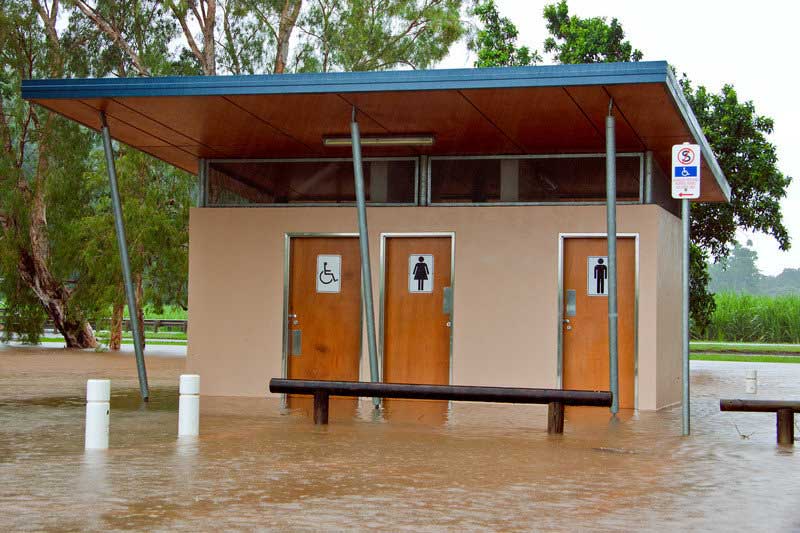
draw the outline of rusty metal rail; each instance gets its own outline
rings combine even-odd
[[[720,411],[755,412],[776,412],[777,443],[784,445],[794,445],[794,414],[800,412],[800,401],[760,400],[720,399]]]
[[[378,383],[343,381],[304,380],[272,378],[268,389],[273,393],[300,394],[314,395],[314,424],[328,424],[328,405],[330,396],[366,397],[483,402],[531,404],[548,404],[548,433],[563,433],[565,406],[593,406],[610,407],[612,403],[612,394],[607,391],[595,391],[472,386]]]

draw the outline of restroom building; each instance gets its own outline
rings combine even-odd
[[[24,97],[97,130],[104,111],[112,137],[198,176],[202,198],[190,217],[188,370],[202,375],[202,394],[264,396],[270,377],[369,380],[350,129],[353,116],[360,126],[380,378],[389,382],[607,389],[609,385],[606,214],[606,116],[615,116],[620,408],[655,410],[681,401],[681,245],[679,203],[670,197],[671,145],[689,141],[703,147],[701,202],[728,202],[731,191],[666,61],[615,64],[567,65],[511,68],[249,76],[50,80],[24,82]]]

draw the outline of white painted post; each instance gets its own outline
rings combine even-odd
[[[179,417],[178,436],[195,436],[199,435],[199,389],[200,375],[180,375],[179,398]]]
[[[746,393],[753,394],[757,393],[757,370],[746,370],[746,376],[745,383]]]
[[[87,396],[85,428],[85,449],[108,449],[108,441],[110,410],[110,380],[96,379],[91,379],[87,381]]]

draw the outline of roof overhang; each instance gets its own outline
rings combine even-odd
[[[672,145],[689,141],[701,145],[703,156],[701,201],[729,201],[731,189],[667,62],[642,62],[505,68],[240,76],[24,80],[23,97],[97,131],[100,127],[99,111],[106,112],[112,137],[189,172],[196,172],[199,159],[343,157],[350,154],[347,146],[326,146],[322,139],[349,135],[352,108],[356,108],[362,135],[376,137],[426,135],[436,139],[432,146],[364,146],[364,156],[412,155],[472,155],[605,152],[605,122],[609,100],[613,98],[618,152],[641,152],[651,150],[662,169],[669,170]]]

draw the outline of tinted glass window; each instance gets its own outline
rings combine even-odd
[[[605,157],[554,157],[549,158],[467,159],[431,159],[431,172],[430,197],[432,203],[484,203],[605,201]],[[617,199],[624,201],[635,201],[639,200],[640,157],[617,157]]]
[[[272,161],[250,162],[213,162],[209,163],[208,184],[208,205],[324,204],[355,203],[353,165],[351,161]],[[415,203],[416,160],[364,160],[365,187],[367,201],[371,203]]]

